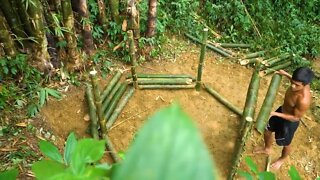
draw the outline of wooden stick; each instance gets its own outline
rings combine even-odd
[[[89,85],[87,85],[86,88],[86,93],[87,101],[89,108],[89,113],[91,124],[90,122],[91,127],[90,125],[91,134],[94,139],[99,139],[98,128],[98,120],[96,108],[94,101],[94,99],[92,91],[92,87]]]
[[[110,93],[114,87],[121,77],[122,73],[119,71],[116,72],[116,73],[110,81],[106,86],[103,91],[101,97],[102,101],[106,100],[105,99]]]
[[[269,154],[267,157],[266,164],[265,171],[270,172],[271,156]]]
[[[191,89],[195,88],[195,85],[193,84],[189,84],[191,85],[139,85],[139,88],[142,89]]]
[[[128,31],[129,47],[131,63],[131,67],[132,79],[134,83],[133,83],[135,88],[139,87],[138,86],[137,81],[136,69],[135,69],[137,65],[136,57],[135,52],[135,48],[133,34],[132,30],[130,30]]]

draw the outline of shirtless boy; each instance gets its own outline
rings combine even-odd
[[[275,112],[271,112],[269,121],[266,127],[264,135],[265,147],[259,150],[256,150],[255,153],[271,154],[271,146],[273,141],[272,134],[275,131],[275,139],[278,146],[283,146],[282,154],[270,167],[276,170],[279,169],[286,159],[291,151],[290,144],[294,136],[294,134],[299,125],[300,120],[310,106],[312,97],[310,91],[310,84],[314,75],[310,68],[304,67],[295,70],[291,77],[286,71],[282,70],[275,72],[281,75],[285,76],[291,81],[291,86],[287,89],[284,100],[283,105],[278,108]]]

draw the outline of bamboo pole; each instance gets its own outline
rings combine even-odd
[[[189,78],[193,80],[195,80],[195,78],[193,76],[185,74],[147,74],[137,73],[137,78]],[[132,78],[132,74],[128,74],[126,77],[126,79]]]
[[[138,79],[137,83],[140,85],[188,85],[192,84],[192,79],[186,78],[153,78],[141,78],[143,79]],[[130,84],[135,83],[131,80],[128,80],[129,85]]]
[[[111,102],[112,99],[115,95],[121,86],[121,82],[119,81],[118,81],[110,93],[103,101],[102,108],[102,109],[104,113]]]
[[[252,129],[253,120],[251,117],[247,117],[246,119],[245,117],[246,122],[245,125],[246,123],[245,127],[240,136],[240,138],[237,138],[234,155],[233,156],[233,163],[232,165],[227,179],[230,180],[234,180],[239,167],[242,154],[244,151],[244,147],[247,140],[251,133]]]
[[[195,85],[139,85],[139,88],[142,89],[191,89],[195,88]]]
[[[119,71],[117,71],[115,75],[114,75],[110,81],[105,87],[102,93],[101,98],[104,102],[104,100],[110,93],[115,86],[117,82],[118,82],[121,77],[122,73]]]
[[[128,85],[127,83],[123,83],[118,91],[112,99],[109,106],[107,108],[104,115],[105,119],[109,120],[109,119],[120,99],[126,90],[126,89]]]
[[[119,162],[120,160],[120,159],[117,154],[115,149],[114,148],[112,143],[107,134],[105,134],[104,133],[103,138],[106,142],[106,147],[108,151],[114,162]]]
[[[243,112],[238,108],[232,104],[227,100],[224,98],[214,90],[208,86],[206,85],[204,85],[204,86],[208,93],[212,95],[214,97],[220,102],[223,104],[228,108],[237,114],[237,115],[242,116]]]
[[[132,77],[134,84],[133,84],[136,89],[138,86],[137,82],[137,78],[136,69],[135,69],[137,65],[135,53],[135,48],[133,34],[132,30],[129,30],[128,32],[127,30],[129,42],[129,48],[131,63],[131,71]]]
[[[100,125],[100,127],[103,135],[104,134],[106,133],[106,121],[103,117],[102,105],[99,87],[98,86],[98,80],[96,76],[97,71],[93,70],[95,71],[90,71],[90,74],[92,85],[94,96],[95,104],[97,111],[98,118]]]
[[[292,63],[293,62],[290,61],[286,62],[286,63],[275,66],[272,67],[265,70],[259,72],[260,76],[262,77],[268,75],[281,69],[283,69],[289,67]]]
[[[240,60],[240,65],[245,65],[257,63],[261,63],[261,59],[257,58],[253,58],[251,59],[246,59]]]
[[[208,29],[206,28],[204,29],[203,30],[203,35],[201,49],[199,62],[198,69],[196,84],[196,86],[195,87],[197,91],[199,91],[201,86],[201,80],[203,67],[205,56],[206,47],[207,41]]]
[[[89,107],[89,114],[91,122],[91,128],[90,126],[91,132],[91,134],[94,139],[99,139],[98,128],[98,120],[96,108],[94,101],[94,95],[93,97],[92,87],[89,85],[87,85],[86,88],[86,94],[87,100]]]
[[[252,46],[249,44],[244,44],[230,43],[219,43],[217,44],[224,48],[249,48]]]
[[[236,54],[230,50],[224,48],[219,45],[219,43],[215,43],[215,42],[208,41],[208,43],[221,50],[231,55],[232,56]]]
[[[266,164],[265,171],[269,172],[270,170],[271,157],[269,154],[267,157]]]
[[[223,50],[216,47],[212,45],[208,44],[206,44],[206,47],[208,47],[208,49],[212,50],[226,57],[230,57],[232,56],[228,53],[224,51]],[[193,41],[197,43],[202,44],[202,42],[198,39],[197,38],[192,36],[192,35],[185,33],[186,37],[187,37]]]
[[[266,96],[262,105],[256,121],[256,129],[262,134],[264,131],[264,129],[271,112],[273,104],[275,100],[277,92],[279,88],[282,77],[282,76],[278,74],[274,74],[273,76],[267,92]]]
[[[245,105],[242,118],[241,121],[240,128],[240,132],[245,128],[246,118],[248,118],[248,117],[252,119],[254,118],[255,110],[258,97],[258,93],[259,89],[260,81],[259,71],[258,70],[254,70],[254,71],[252,74],[251,80],[249,86],[247,93]]]
[[[286,59],[290,57],[290,55],[291,54],[287,53],[283,55],[281,55],[271,60],[266,60],[265,66],[270,67],[274,65],[279,62],[281,62],[281,61]]]
[[[266,51],[257,51],[259,52],[249,53],[251,54],[247,54],[242,58],[244,59],[248,59],[260,57],[264,55]]]
[[[134,88],[130,86],[125,94],[124,94],[122,99],[120,100],[118,105],[108,120],[107,125],[106,123],[107,129],[108,130],[109,130],[116,120],[132,96],[134,94],[135,88]]]

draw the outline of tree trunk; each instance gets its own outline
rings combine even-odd
[[[17,11],[19,14],[19,16],[22,22],[23,26],[26,31],[26,33],[30,36],[34,36],[31,26],[30,22],[28,18],[29,17],[25,6],[25,2],[24,2],[21,0],[15,0],[16,5],[18,9]]]
[[[148,15],[147,28],[146,37],[153,37],[155,35],[156,31],[156,19],[157,7],[156,9],[157,5],[157,0],[149,0],[149,6]]]
[[[71,1],[69,0],[62,0],[61,3],[63,19],[63,24],[66,29],[66,31],[64,31],[64,35],[67,42],[67,48],[68,56],[67,69],[70,71],[80,68],[81,64],[80,63],[80,59],[77,50],[77,44],[76,37],[74,33],[74,18],[71,5]]]
[[[129,21],[128,24],[129,30],[132,30],[133,32],[134,39],[139,39],[140,37],[140,25],[139,12],[136,7],[135,2],[135,0],[128,0],[127,14],[128,16]]]
[[[80,6],[77,8],[81,19],[82,19],[82,34],[84,41],[84,50],[87,54],[92,55],[94,50],[94,46],[92,34],[92,30],[91,26],[89,22],[89,12],[87,6],[87,0],[79,0],[79,2],[77,4]]]
[[[15,47],[14,42],[10,34],[10,31],[7,23],[6,20],[3,15],[1,9],[0,10],[0,43],[3,43],[3,48],[6,55],[9,56],[13,57],[14,56],[17,54],[17,51]]]
[[[19,17],[17,13],[9,1],[10,0],[0,0],[0,7],[7,22],[13,33],[18,37],[22,38],[26,38],[26,34],[25,33]]]
[[[44,21],[43,16],[43,11],[42,6],[39,0],[33,0],[33,3],[29,3],[28,6],[27,12],[29,16],[31,28],[34,34],[37,44],[35,47],[35,57],[37,61],[36,64],[37,68],[38,68],[42,71],[47,71],[52,69],[52,66],[49,60],[50,57],[47,48],[48,44],[43,24]]]
[[[112,20],[118,23],[119,23],[119,0],[109,0],[109,3],[111,11]]]
[[[104,31],[107,31],[107,25],[108,23],[105,12],[106,10],[106,8],[104,0],[97,0],[98,2],[99,14],[98,19],[101,26],[103,27]]]

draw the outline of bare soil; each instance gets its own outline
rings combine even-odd
[[[193,89],[187,90],[137,90],[115,123],[114,128],[111,129],[109,133],[110,138],[116,150],[125,152],[128,148],[136,133],[140,129],[144,122],[160,108],[167,106],[173,101],[177,101],[183,108],[186,113],[192,118],[199,129],[205,142],[220,173],[221,179],[225,179],[232,162],[232,156],[235,139],[238,133],[240,118],[235,114],[211,96],[204,90],[197,92]],[[45,122],[55,135],[56,139],[55,143],[62,149],[64,141],[70,131],[75,131],[78,137],[89,137],[86,132],[89,122],[84,120],[88,110],[84,94],[84,88],[80,87],[69,87],[68,91],[64,93],[65,97],[60,101],[52,100],[42,109],[41,114]],[[245,103],[246,95],[252,72],[252,68],[241,66],[231,60],[223,59],[218,55],[207,51],[205,58],[205,63],[203,71],[202,81],[214,89],[236,106],[242,109]],[[293,149],[292,153],[280,170],[274,172],[279,179],[289,179],[288,171],[291,165],[296,167],[303,179],[315,179],[320,173],[320,149],[320,140],[319,133],[320,126],[315,120],[314,116],[308,111],[307,118],[303,118],[305,126],[301,123],[292,143]],[[145,73],[164,74],[189,74],[196,77],[199,59],[199,55],[200,47],[182,42],[173,40],[171,54],[165,58],[143,63],[138,67],[137,72]],[[262,155],[255,155],[252,152],[255,147],[263,145],[263,137],[255,131],[246,146],[245,156],[249,156],[257,163],[260,170],[264,170],[266,157]],[[268,88],[272,76],[268,76],[261,79],[256,115],[258,113]],[[274,104],[274,109],[281,105],[284,97],[285,88],[290,84],[287,80],[282,80],[282,84],[279,91]],[[271,156],[272,160],[276,160],[281,154],[281,146],[273,145],[274,150]],[[110,76],[106,79],[101,79],[101,86],[104,87],[110,78]],[[241,162],[241,169],[248,169],[245,164]]]

